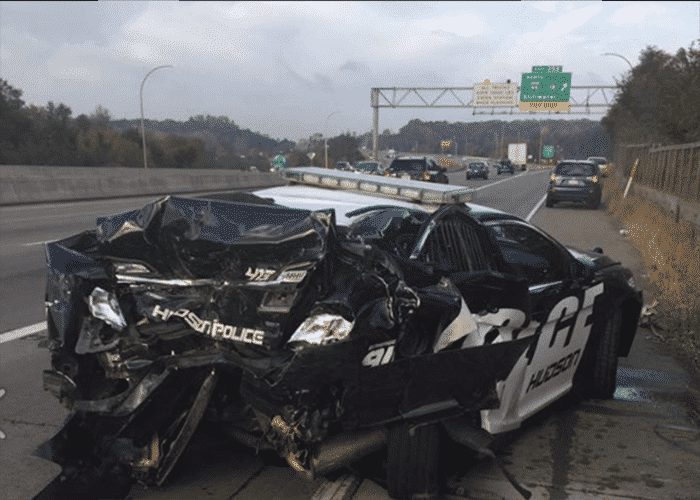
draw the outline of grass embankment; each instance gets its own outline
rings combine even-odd
[[[642,198],[630,195],[623,200],[623,189],[612,176],[605,184],[605,195],[608,211],[620,221],[628,231],[627,237],[640,252],[650,281],[655,289],[652,297],[645,297],[645,302],[658,301],[658,315],[657,324],[663,329],[662,336],[688,356],[700,369],[700,229],[683,220],[676,222],[674,216],[653,203]]]

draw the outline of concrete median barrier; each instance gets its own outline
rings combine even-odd
[[[246,188],[266,187],[285,184],[284,178],[275,173],[252,172],[233,170],[214,170],[152,169],[148,170],[122,167],[65,167],[0,165],[0,205],[10,205],[99,199],[151,195],[199,193]]]

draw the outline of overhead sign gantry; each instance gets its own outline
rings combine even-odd
[[[488,80],[469,87],[376,87],[371,89],[371,106],[373,110],[373,150],[375,158],[378,158],[379,108],[457,108],[472,109],[473,115],[509,115],[526,113],[571,114],[587,114],[604,113],[613,101],[619,87],[612,85],[593,85],[571,86],[571,73],[564,73],[561,66],[533,66],[533,72],[523,73],[520,87],[512,82],[500,83],[493,83]],[[537,82],[533,92],[533,82]]]

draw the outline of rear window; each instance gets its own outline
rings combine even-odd
[[[411,160],[413,159],[395,159],[391,164],[391,170],[396,171],[420,171],[424,170],[425,166],[425,160],[419,159]]]
[[[473,168],[478,168],[483,166],[485,164],[476,162],[474,163],[470,163],[469,166]]]
[[[591,176],[596,175],[596,166],[592,164],[581,163],[577,164],[569,163],[571,164],[561,164],[557,166],[555,170],[555,174],[559,175],[568,176]]]

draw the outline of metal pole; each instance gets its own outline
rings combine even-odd
[[[631,71],[632,69],[633,71],[633,66],[629,60],[627,58],[620,54],[616,53],[604,53],[600,55],[607,56],[614,56],[623,59],[629,66]]]
[[[328,155],[327,132],[327,126],[329,118],[336,114],[340,113],[340,111],[336,110],[329,114],[326,118],[324,122],[324,155],[325,159],[324,164],[325,168],[329,168],[328,165]]]
[[[373,132],[372,136],[373,144],[373,153],[375,161],[379,161],[379,136],[378,132],[379,124],[379,112],[378,101],[379,89],[373,88],[371,92],[371,105],[373,109]]]
[[[142,143],[143,151],[144,165],[144,169],[147,169],[147,152],[146,147],[145,126],[144,121],[143,98],[143,88],[147,78],[154,72],[159,69],[166,68],[172,68],[172,65],[162,65],[154,68],[149,71],[144,77],[141,83],[140,88],[140,100],[141,122]]]

